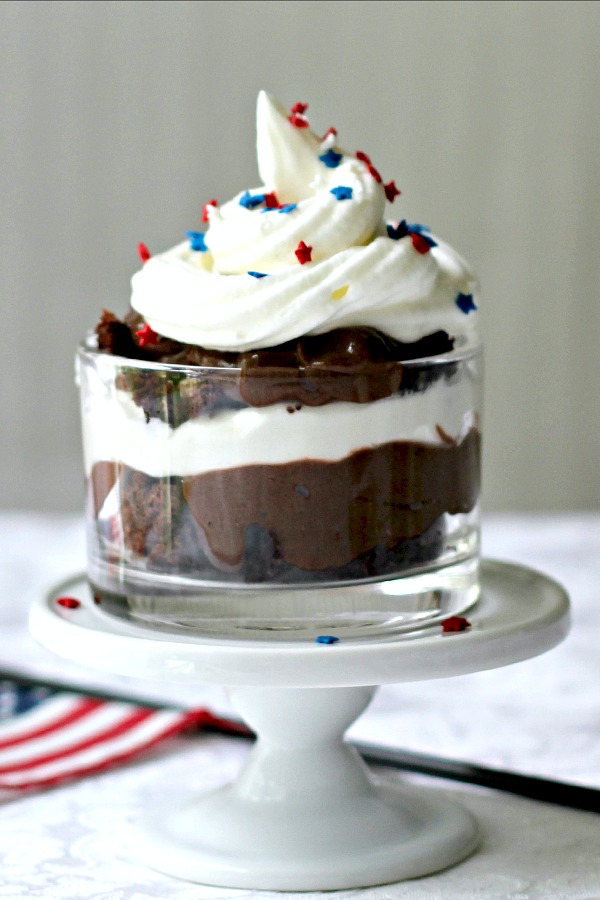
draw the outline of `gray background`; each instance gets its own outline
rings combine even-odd
[[[315,130],[337,126],[342,147],[366,149],[387,178],[394,177],[404,193],[393,209],[396,216],[427,223],[471,260],[483,283],[482,328],[487,350],[484,507],[490,510],[600,507],[600,442],[598,340],[600,336],[599,4],[584,2],[275,2],[154,2],[3,2],[0,6],[0,214],[1,431],[0,505],[73,511],[81,508],[82,482],[77,404],[72,378],[73,347],[104,305],[122,313],[128,304],[130,274],[138,267],[136,244],[142,240],[155,252],[173,245],[198,224],[201,204],[213,196],[223,200],[258,181],[254,149],[254,109],[257,91],[264,86],[286,105],[307,100]]]

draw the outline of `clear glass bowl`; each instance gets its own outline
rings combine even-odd
[[[280,631],[304,633],[335,629],[335,634],[414,627],[466,609],[478,596],[478,512],[480,460],[481,346],[465,345],[443,355],[399,363],[373,363],[361,371],[336,366],[299,371],[276,367],[210,368],[143,362],[98,352],[91,337],[79,348],[77,364],[81,396],[87,493],[88,575],[98,601],[109,610],[167,627],[194,629],[209,634]]]

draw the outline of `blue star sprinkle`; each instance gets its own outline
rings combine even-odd
[[[247,274],[253,277],[258,279],[266,277],[267,273],[263,273],[255,271],[248,271],[248,273]]]
[[[389,223],[386,227],[388,236],[393,240],[398,240],[410,235],[419,235],[431,248],[439,245],[432,239],[428,233],[430,230],[427,226],[415,223],[408,223],[404,219],[395,227]]]
[[[407,227],[410,234],[416,234],[423,238],[430,247],[435,247],[439,245],[433,240],[428,232],[430,232],[430,228],[427,226],[415,223],[407,223]]]
[[[288,214],[290,213],[297,208],[297,204],[288,204],[278,209],[278,212],[284,214]]]
[[[351,187],[347,186],[338,186],[330,190],[330,193],[334,195],[338,201],[347,200],[352,199],[353,191]]]
[[[321,635],[316,638],[314,642],[321,644],[333,644],[339,641],[339,637],[328,635]]]
[[[262,204],[265,200],[265,195],[263,194],[251,195],[249,191],[246,191],[242,196],[239,201],[239,205],[240,205],[248,209],[253,209],[257,207]]]
[[[472,294],[464,294],[460,291],[455,300],[455,302],[458,307],[464,314],[468,314],[469,312],[477,310],[477,307],[474,302]]]
[[[319,156],[319,160],[323,162],[326,167],[331,168],[337,168],[343,158],[343,154],[335,152],[331,147],[325,154]]]
[[[208,249],[205,242],[205,234],[201,232],[189,231],[186,234],[190,241],[190,245],[192,250],[202,252],[207,252]]]
[[[431,229],[427,226],[421,224],[415,223],[406,223],[408,229],[410,233],[422,234],[425,232],[430,232]]]
[[[393,240],[399,240],[409,235],[410,233],[406,220],[402,220],[396,227],[391,224],[387,224],[386,228],[388,236]]]

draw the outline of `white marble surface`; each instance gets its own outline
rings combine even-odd
[[[600,631],[600,605],[596,602],[600,572],[600,513],[553,516],[501,516],[484,521],[485,555],[526,563],[558,579],[570,590],[573,607],[573,630],[564,644],[541,657],[499,670],[443,680],[381,688],[370,708],[352,729],[352,736],[364,740],[460,758],[600,787],[600,656],[596,650]],[[7,800],[0,804],[0,897],[103,898],[107,900],[259,898],[271,894],[190,885],[163,876],[128,861],[128,828],[147,807],[189,789],[206,790],[234,777],[248,750],[246,743],[214,736],[181,737],[137,763],[50,792]],[[500,794],[421,779],[428,789],[451,791],[477,816],[483,831],[483,846],[469,861],[443,873],[408,883],[336,894],[363,900],[509,898],[516,900],[600,897],[600,817]],[[227,700],[219,690],[202,688],[171,689],[126,678],[110,679],[62,663],[30,642],[25,626],[28,603],[47,583],[83,567],[83,529],[78,518],[7,513],[0,516],[0,667],[77,679],[81,682],[195,704],[207,703],[227,711]]]

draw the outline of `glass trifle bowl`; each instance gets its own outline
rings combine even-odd
[[[243,191],[222,205],[214,198],[203,205],[203,230],[187,232],[187,240],[156,256],[140,243],[141,269],[133,275],[130,308],[123,321],[107,310],[78,355],[86,465],[89,578],[97,600],[105,609],[170,629],[183,628],[214,635],[355,636],[418,628],[466,609],[477,599],[481,357],[477,334],[478,284],[466,260],[423,225],[386,219],[385,207],[400,195],[393,181],[385,183],[367,153],[341,150],[333,127],[320,137],[310,129],[304,102],[287,111],[263,91],[257,103],[257,154],[262,186]]]
[[[87,490],[88,576],[97,601],[108,611],[144,620],[158,627],[184,628],[215,635],[267,633],[301,637],[309,633],[368,634],[414,628],[465,610],[478,598],[478,510],[480,453],[481,347],[470,341],[434,356],[394,359],[388,341],[369,329],[342,329],[266,351],[244,354],[239,366],[170,364],[125,358],[100,352],[92,335],[78,352]]]

